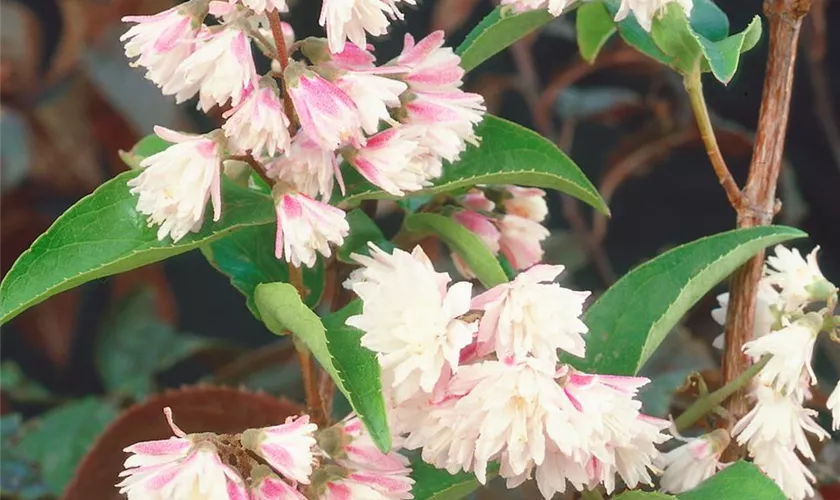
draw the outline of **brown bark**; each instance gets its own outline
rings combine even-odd
[[[776,188],[781,167],[788,120],[798,42],[802,20],[810,9],[811,0],[764,0],[764,12],[769,21],[769,51],[753,157],[738,213],[737,222],[739,228],[757,227],[770,224],[776,211]],[[728,383],[746,370],[750,364],[749,359],[743,355],[741,350],[744,343],[751,339],[754,330],[755,306],[758,284],[763,269],[764,251],[755,256],[733,275],[730,288],[730,298],[725,336],[726,344],[723,365],[724,382]],[[741,418],[747,411],[747,401],[742,391],[730,398],[727,407],[733,419]]]

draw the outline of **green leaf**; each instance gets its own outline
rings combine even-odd
[[[77,465],[93,443],[95,439],[117,415],[117,409],[111,404],[92,397],[87,397],[67,404],[45,414],[40,418],[35,428],[25,433],[15,449],[25,458],[38,464],[46,484],[52,493],[59,495],[71,479]]]
[[[690,16],[690,24],[693,31],[698,34],[709,40],[716,41],[722,40],[729,35],[730,25],[729,20],[725,12],[716,5],[713,0],[694,0]]]
[[[483,62],[550,21],[554,18],[548,11],[543,9],[516,13],[509,7],[498,7],[474,28],[455,51],[461,58],[461,66],[469,72]]]
[[[418,457],[412,460],[411,467],[412,471],[411,476],[415,482],[412,492],[415,500],[461,500],[481,486],[473,474],[466,473],[450,474],[445,470],[435,468]],[[491,464],[488,469],[487,476],[488,481],[496,476],[498,472],[498,464]]]
[[[483,285],[489,288],[508,281],[507,275],[496,257],[482,241],[480,237],[455,221],[451,217],[430,213],[416,213],[406,217],[404,221],[404,229],[416,236],[434,235],[440,237],[452,251],[458,254],[469,266]]]
[[[274,251],[276,228],[275,223],[245,228],[201,247],[202,254],[214,268],[229,278],[233,286],[245,296],[247,306],[254,316],[260,319],[259,312],[254,302],[254,293],[256,286],[262,283],[289,282],[288,263],[275,257]],[[322,260],[318,260],[313,268],[302,267],[303,286],[307,289],[306,304],[313,308],[319,303],[324,291],[324,268]]]
[[[755,46],[761,35],[761,22],[758,16],[754,17],[748,27],[740,33],[715,41],[706,38],[693,30],[683,10],[678,4],[672,3],[666,7],[663,15],[653,21],[651,35],[655,43],[670,59],[669,65],[682,74],[689,74],[695,71],[711,71],[720,82],[728,83],[736,72],[742,53]]]
[[[698,39],[704,56],[703,70],[712,72],[718,80],[725,84],[729,82],[736,72],[740,61],[740,55],[752,49],[760,39],[762,30],[760,17],[756,15],[744,31],[717,42],[710,41],[699,35]]]
[[[590,63],[594,62],[601,49],[617,30],[616,26],[610,13],[602,3],[593,2],[583,4],[576,10],[576,21],[577,41],[581,57]]]
[[[372,438],[381,451],[388,453],[391,449],[391,439],[384,411],[380,414],[374,410],[378,403],[363,399],[366,393],[356,397],[349,389],[334,362],[330,349],[325,327],[316,314],[301,302],[299,295],[293,286],[285,283],[258,284],[255,293],[255,302],[261,316],[268,329],[278,335],[284,335],[290,332],[302,341],[335,382],[337,386],[346,397],[369,431]],[[369,409],[374,409],[373,413],[361,413]]]
[[[329,348],[333,362],[346,390],[351,406],[360,417],[375,443],[382,443],[382,451],[391,451],[391,436],[388,426],[385,402],[382,391],[381,370],[375,353],[361,345],[362,331],[345,324],[348,317],[362,313],[362,302],[356,299],[346,307],[323,318]]]
[[[584,320],[589,328],[585,361],[566,356],[564,360],[587,372],[631,375],[636,373],[686,312],[717,284],[764,247],[792,239],[806,237],[805,233],[797,229],[781,226],[772,226],[735,230],[703,238],[670,250],[632,270],[607,290],[585,313]]]
[[[347,220],[350,227],[350,231],[344,242],[337,252],[338,258],[344,262],[353,262],[350,256],[353,253],[368,254],[368,242],[372,242],[379,245],[386,240],[377,224],[360,209],[355,209],[347,213]]]
[[[613,500],[680,500],[674,496],[658,492],[632,491],[627,491],[614,497]]]
[[[0,324],[5,323],[26,309],[56,294],[95,279],[127,271],[183,253],[213,241],[241,228],[274,222],[275,218],[272,201],[265,196],[223,181],[223,196],[224,204],[220,220],[214,223],[209,216],[200,231],[186,236],[174,245],[169,238],[161,242],[156,237],[157,228],[147,227],[146,217],[136,211],[136,197],[130,194],[126,182],[135,176],[137,172],[126,172],[112,179],[78,202],[66,212],[17,259],[0,286]]]
[[[165,141],[156,135],[152,134],[141,139],[129,152],[119,151],[119,156],[127,166],[135,170],[141,168],[140,163],[143,159],[163,151],[169,147],[172,143]]]
[[[149,290],[143,290],[126,298],[105,322],[95,344],[95,362],[107,392],[118,392],[129,395],[139,401],[152,393],[155,375],[198,352],[218,344],[205,338],[175,331],[171,326],[162,322],[156,315],[154,294]]]
[[[777,484],[761,472],[755,465],[742,461],[738,461],[709,478],[693,489],[679,494],[679,500],[708,500],[731,499],[769,500],[785,500],[786,497]]]
[[[482,139],[479,147],[470,146],[455,164],[446,164],[442,176],[434,181],[435,185],[411,194],[413,196],[451,192],[481,184],[492,185],[509,184],[554,189],[571,195],[592,206],[601,213],[609,214],[609,210],[597,190],[586,177],[576,164],[551,142],[533,131],[503,119],[488,115],[476,129],[476,133]],[[390,195],[363,180],[352,183],[348,182],[346,195],[333,201],[351,204],[367,199],[395,199]]]

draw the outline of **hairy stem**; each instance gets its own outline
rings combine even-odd
[[[721,185],[724,189],[731,206],[738,211],[741,203],[741,192],[730,171],[723,157],[716,138],[703,93],[701,75],[701,71],[697,70],[684,77],[684,86],[687,92],[706,151]]]
[[[745,228],[771,224],[775,212],[776,202],[775,193],[781,166],[788,120],[798,42],[802,20],[811,7],[811,0],[764,0],[764,12],[769,20],[769,51],[753,156],[737,219],[738,227]],[[754,330],[757,291],[763,268],[764,252],[760,252],[734,273],[730,287],[730,296],[725,333],[726,342],[723,363],[724,382],[729,383],[749,368],[750,359],[742,354],[742,345],[752,337]],[[747,400],[743,391],[738,391],[728,400],[727,409],[733,419],[741,418],[747,411]],[[731,460],[740,456],[740,451],[730,448],[723,460]]]
[[[281,66],[283,74],[280,78],[282,86],[285,112],[290,122],[290,132],[293,136],[296,131],[296,125],[294,108],[288,93],[288,88],[285,76],[285,71],[289,64],[289,59],[282,27],[279,11],[276,9],[267,15],[274,40],[276,46],[277,58]]]
[[[717,390],[700,397],[673,422],[680,433],[689,428],[703,417],[712,412],[727,399],[746,385],[767,363],[771,357],[768,355],[742,373],[736,378]]]
[[[254,158],[252,154],[247,154],[245,155],[238,155],[230,156],[228,159],[240,161],[247,163],[252,169],[255,172],[271,187],[276,182],[268,177],[266,168],[264,165]]]

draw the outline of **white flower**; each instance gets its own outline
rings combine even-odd
[[[756,300],[755,317],[753,338],[757,339],[769,334],[778,321],[777,312],[774,311],[774,307],[778,307],[780,303],[780,294],[765,278],[759,281]],[[717,296],[719,307],[711,311],[711,316],[719,325],[725,326],[730,296],[728,292]],[[724,335],[722,334],[714,340],[714,346],[719,349],[723,348]]]
[[[547,9],[553,16],[560,16],[569,5],[573,3],[573,0],[502,0],[502,5],[512,5],[515,10],[519,12],[542,9]]]
[[[615,19],[616,23],[626,18],[631,11],[640,25],[648,32],[651,30],[652,20],[667,4],[674,2],[681,6],[684,10],[687,18],[690,14],[693,6],[691,0],[621,0],[621,4],[616,14]]]
[[[288,129],[290,122],[283,109],[283,104],[278,95],[277,90],[272,84],[255,89],[251,89],[244,95],[241,103],[224,113],[222,117],[227,120],[222,127],[229,140],[230,147],[237,152],[242,153],[251,150],[255,156],[260,157],[264,153],[273,156],[289,148],[291,140]]]
[[[823,284],[828,289],[827,293],[837,293],[836,287],[827,281],[820,270],[817,261],[818,246],[807,256],[807,260],[795,249],[791,250],[779,245],[774,248],[775,254],[767,257],[767,265],[765,269],[765,279],[772,284],[778,286],[781,290],[780,295],[788,310],[794,310],[803,306],[809,301],[819,299],[825,299],[825,296],[814,297],[811,289],[814,285]]]
[[[258,429],[249,429],[242,433],[241,441],[244,447],[252,451],[261,457],[276,471],[286,478],[299,483],[308,484],[314,460],[312,448],[317,444],[313,434],[317,429],[317,425],[309,423],[309,415],[304,415],[300,417],[288,417],[284,424]]]
[[[822,317],[816,313],[808,313],[805,317],[781,329],[745,343],[742,350],[755,361],[766,355],[772,355],[771,359],[761,370],[757,376],[758,380],[767,385],[774,385],[778,390],[786,392],[793,392],[799,387],[803,377],[803,372],[807,377],[806,382],[815,383],[816,379],[811,366],[811,361],[816,340],[822,324]]]
[[[418,143],[411,139],[404,136],[399,128],[394,127],[369,137],[365,146],[347,155],[347,161],[369,181],[389,193],[398,196],[404,196],[406,191],[417,191],[430,184],[427,174],[417,163],[414,155],[418,148]]]
[[[178,67],[195,50],[196,40],[199,30],[200,19],[194,19],[190,12],[190,4],[183,4],[152,16],[130,16],[121,18],[125,22],[138,23],[121,36],[120,40],[125,42],[125,53],[128,58],[139,57],[132,65],[146,68],[146,77],[158,86],[163,87],[170,85],[175,78]],[[186,98],[191,97],[197,89],[194,89]]]
[[[408,400],[420,391],[430,393],[445,370],[457,371],[460,350],[471,342],[477,325],[456,319],[468,311],[470,306],[471,283],[460,282],[447,289],[449,274],[435,272],[428,258],[418,245],[411,254],[397,249],[390,255],[370,243],[371,256],[353,254],[353,259],[364,267],[353,272],[344,286],[354,291],[363,301],[362,314],[348,318],[347,324],[358,328],[365,332],[361,340],[362,345],[376,353],[383,372],[384,383],[393,387],[395,400],[399,403]]]
[[[814,456],[806,436],[806,430],[821,440],[828,437],[828,433],[818,425],[814,418],[817,412],[803,407],[804,391],[800,390],[785,394],[769,386],[759,383],[754,383],[749,397],[756,402],[751,411],[735,424],[731,432],[739,444],[746,445],[752,454],[757,454],[770,443],[798,450],[805,457],[813,460]]]
[[[504,198],[502,203],[506,213],[529,219],[536,222],[543,222],[548,214],[548,208],[545,199],[546,194],[543,190],[535,188],[524,188],[516,186],[506,186],[505,191],[511,196]]]
[[[215,444],[201,435],[187,435],[172,422],[172,411],[167,407],[164,412],[175,437],[165,440],[142,442],[127,447],[124,451],[131,454],[126,460],[124,465],[126,469],[119,474],[123,479],[117,486],[122,494],[126,494],[129,500],[165,499],[194,500],[206,499],[211,500],[236,500],[247,497],[243,480],[236,471],[222,462],[218,454]]]
[[[803,500],[814,496],[814,490],[810,483],[815,482],[815,477],[793,449],[780,442],[765,442],[759,447],[751,451],[753,462],[758,467],[779,486],[788,498],[792,500]]]
[[[543,226],[535,221],[514,215],[504,215],[499,222],[499,228],[501,232],[501,251],[514,269],[519,270],[527,269],[542,260],[543,254],[541,242],[550,236],[550,232]]]
[[[393,124],[397,123],[390,116],[388,108],[399,107],[400,101],[399,96],[407,89],[407,85],[401,81],[370,73],[350,71],[341,75],[334,83],[352,99],[358,109],[363,130],[368,134],[376,134],[379,129],[379,122],[383,121]]]
[[[289,8],[286,0],[228,0],[230,4],[234,4],[240,2],[249,8],[255,11],[255,13],[260,14],[270,12],[276,9],[280,12],[287,12]]]
[[[148,216],[149,225],[160,225],[157,235],[160,241],[170,235],[175,243],[191,231],[198,231],[202,225],[208,200],[212,200],[215,221],[221,217],[221,193],[220,189],[221,147],[212,139],[205,136],[194,136],[180,133],[161,127],[155,127],[156,134],[164,140],[176,143],[165,150],[143,160],[140,165],[144,169],[140,175],[128,182],[132,193],[138,195],[137,210]]]
[[[219,32],[205,35],[207,39],[180,65],[178,73],[180,80],[162,88],[165,95],[177,94],[177,102],[182,102],[189,97],[187,90],[199,86],[199,105],[206,113],[215,105],[223,105],[229,101],[234,106],[238,105],[244,93],[258,83],[249,40],[244,31],[229,26]]]
[[[387,34],[387,30],[390,23],[389,18],[402,19],[402,14],[395,5],[401,1],[414,5],[414,0],[324,0],[319,22],[321,26],[326,28],[330,51],[337,54],[342,51],[347,40],[362,48],[367,45],[366,32],[376,36]]]
[[[530,355],[552,367],[557,363],[557,350],[561,349],[579,357],[585,356],[585,342],[581,334],[587,333],[587,327],[580,319],[584,303],[590,292],[579,292],[564,288],[552,282],[563,272],[563,266],[538,265],[518,275],[512,282],[499,285],[474,298],[471,307],[485,311],[479,326],[478,341],[485,346],[479,353],[494,351],[501,360],[510,357],[520,360]]]
[[[670,451],[659,456],[655,463],[657,467],[664,470],[661,476],[660,484],[662,491],[670,493],[680,493],[692,489],[706,479],[710,477],[723,467],[719,460],[721,455],[730,443],[730,437],[728,431],[724,429],[717,429],[698,438],[688,439],[686,443]]]
[[[325,257],[330,257],[331,253],[330,243],[340,247],[349,231],[349,225],[344,211],[296,192],[285,192],[275,189],[275,205],[277,220],[277,229],[275,247],[276,258],[284,258],[298,268],[302,265],[313,268],[317,258],[316,253],[320,253]]]
[[[294,64],[289,66],[286,73],[289,93],[303,128],[311,139],[324,149],[334,150],[347,143],[356,146],[365,144],[361,129],[361,116],[353,100],[342,89],[313,72]]]
[[[334,427],[341,432],[342,437],[340,441],[344,444],[339,453],[332,457],[338,466],[343,467],[348,472],[345,477],[327,483],[325,492],[320,498],[324,500],[366,499],[375,500],[400,500],[413,498],[411,491],[414,481],[410,476],[411,471],[408,459],[396,452],[396,445],[389,454],[382,453],[375,445],[357,417],[352,413]]]
[[[831,412],[832,418],[832,430],[836,430],[840,429],[840,382],[838,382],[828,399],[826,403],[827,409]]]
[[[311,198],[321,197],[323,201],[328,201],[332,194],[335,178],[339,181],[343,193],[344,187],[335,151],[324,149],[313,141],[304,130],[300,129],[292,140],[287,155],[281,156],[268,165],[268,176],[287,182],[300,192]]]

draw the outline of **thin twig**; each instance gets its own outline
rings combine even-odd
[[[824,63],[824,59],[826,52],[827,26],[826,14],[827,0],[814,0],[808,25],[810,25],[808,50],[806,51],[809,67],[814,104],[814,111],[823,129],[828,145],[836,166],[840,169],[840,127],[835,111],[835,103],[832,97],[829,82]]]
[[[782,162],[789,112],[798,42],[802,20],[811,7],[811,0],[764,0],[764,12],[769,21],[769,51],[753,157],[738,214],[738,227],[743,228],[767,225],[772,222],[776,206],[775,193]],[[753,336],[758,284],[762,274],[764,254],[762,250],[734,274],[730,288],[730,301],[725,332],[725,350],[723,362],[724,384],[734,380],[750,366],[750,359],[742,354],[742,346]],[[730,415],[736,419],[744,415],[748,408],[745,391],[739,391],[728,400],[727,409]],[[723,460],[731,460],[740,456],[740,450],[730,448]]]
[[[285,71],[289,64],[289,59],[282,27],[279,11],[276,9],[267,15],[272,33],[275,42],[278,60],[284,75],[280,79],[282,86],[285,112],[290,122],[290,132],[293,136],[296,131],[296,123],[295,119],[294,108],[288,93],[288,86],[285,77]]]
[[[684,78],[684,85],[687,92],[706,151],[721,185],[724,189],[731,206],[736,210],[741,206],[741,192],[730,171],[724,159],[719,147],[704,98],[700,71],[696,70]]]

